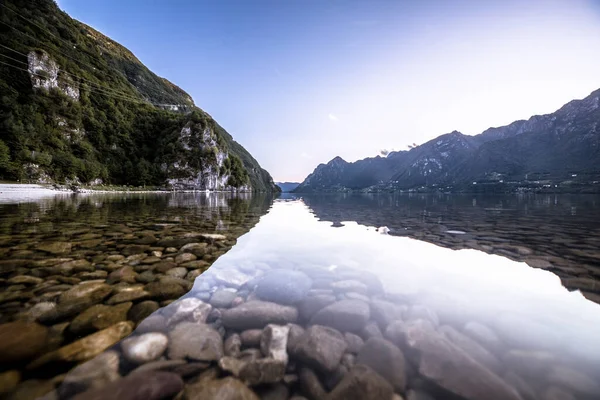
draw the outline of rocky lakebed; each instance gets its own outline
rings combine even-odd
[[[0,270],[0,391],[4,399],[194,399],[252,400],[256,399],[457,400],[559,400],[600,398],[600,311],[596,304],[561,288],[560,279],[534,273],[544,290],[529,291],[488,284],[502,279],[493,277],[481,282],[435,271],[436,281],[423,274],[427,287],[410,280],[417,269],[397,256],[414,251],[424,257],[420,245],[433,246],[407,238],[396,238],[358,227],[338,231],[315,219],[300,202],[277,202],[265,216],[270,202],[221,201],[214,205],[187,199],[172,200],[159,209],[145,206],[144,199],[93,206],[87,200],[73,209],[63,203],[52,203],[50,212],[29,208],[2,232]],[[531,268],[491,255],[468,255],[478,264],[501,262],[503,268]],[[82,223],[77,211],[97,214],[93,222]],[[332,232],[351,233],[359,245],[340,237],[338,241]],[[431,247],[431,253],[448,254],[448,264],[456,251]],[[32,230],[27,218],[40,218],[35,224],[51,224]],[[305,234],[314,240],[312,249],[306,247]],[[360,268],[371,261],[379,267]]]

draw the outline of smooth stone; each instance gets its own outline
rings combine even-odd
[[[183,396],[184,400],[260,400],[256,394],[241,381],[232,377],[227,377],[227,378],[216,380],[210,380],[207,382],[200,382],[196,384],[186,385],[185,391]]]
[[[185,378],[197,375],[211,366],[211,362],[202,362],[197,361],[193,362],[188,362],[172,369],[172,372],[177,374]]]
[[[56,307],[56,303],[45,301],[38,303],[33,306],[29,309],[20,314],[19,319],[24,320],[31,322],[35,321],[42,315],[50,311]]]
[[[369,319],[370,315],[369,305],[363,301],[355,300],[342,300],[325,307],[317,312],[311,319],[310,325],[322,325],[329,326],[343,332],[347,331],[356,332],[364,328]]]
[[[274,269],[266,272],[256,287],[255,291],[258,297],[263,300],[275,302],[281,304],[293,304],[297,303],[305,298],[312,285],[311,279],[305,274],[299,271],[278,269]]]
[[[327,398],[329,400],[391,400],[393,395],[393,388],[387,381],[368,366],[359,364],[353,367],[337,386],[332,390]]]
[[[484,398],[488,400],[520,400],[520,396],[498,376],[485,367],[474,360],[459,348],[446,339],[440,334],[424,327],[425,325],[418,323],[408,323],[404,330],[405,346],[420,354],[419,373],[426,378],[434,382],[441,387],[468,400],[475,400]],[[465,376],[469,377],[468,381]]]
[[[38,277],[31,276],[25,275],[18,275],[12,277],[7,280],[7,283],[11,285],[17,285],[21,284],[28,285],[36,285],[43,282],[43,279]]]
[[[347,345],[342,334],[332,328],[318,325],[313,325],[307,329],[304,333],[298,340],[292,351],[293,356],[299,360],[323,372],[333,372],[340,363],[342,357],[347,348]]]
[[[99,304],[92,306],[76,317],[69,326],[69,331],[77,335],[82,335],[107,328],[119,322],[127,320],[127,314],[133,303],[129,302],[130,303],[122,303],[115,306],[110,306]]]
[[[545,376],[550,370],[553,365],[557,363],[557,359],[555,355],[546,351],[526,350],[509,350],[502,356],[502,360],[508,369],[522,376],[534,377],[535,378]]]
[[[182,267],[176,267],[165,272],[165,275],[177,278],[183,278],[187,275],[188,271],[186,268]]]
[[[369,338],[364,345],[358,354],[355,363],[367,365],[388,381],[393,386],[395,391],[403,393],[405,389],[407,381],[406,362],[403,353],[391,342],[382,338]]]
[[[187,297],[172,303],[164,310],[165,315],[168,315],[168,325],[172,326],[181,321],[187,321],[199,323],[205,323],[212,309],[212,306],[195,297]]]
[[[298,319],[298,312],[296,308],[275,303],[255,300],[246,302],[236,307],[225,310],[222,315],[222,319],[223,325],[227,328],[242,330],[256,328],[262,328],[270,323],[279,324],[284,324],[294,322]]]
[[[240,353],[242,345],[242,342],[239,334],[233,332],[224,342],[224,353],[226,356],[237,357]]]
[[[166,300],[178,298],[185,294],[186,290],[180,285],[174,282],[152,282],[144,286],[145,290],[149,292],[151,297],[160,300]]]
[[[304,334],[305,330],[302,326],[295,324],[288,324],[288,325],[290,329],[289,330],[287,342],[287,349],[288,353],[291,352],[294,347],[298,341],[300,337]]]
[[[407,393],[406,400],[435,400],[435,398],[434,398],[428,394],[422,391],[416,390],[409,390]]]
[[[168,345],[168,337],[162,333],[152,332],[154,333],[148,333],[137,336],[124,339],[121,343],[121,348],[126,359],[135,364],[141,364],[156,360],[157,359],[162,356]]]
[[[576,400],[575,396],[561,388],[555,387],[553,386],[546,389],[540,396],[540,400]]]
[[[156,371],[149,371],[134,374],[101,387],[84,392],[74,397],[73,400],[102,400],[106,399],[117,400],[159,400],[168,399],[180,392],[184,386],[182,378],[178,375],[170,372]]]
[[[436,328],[439,324],[439,319],[436,313],[430,308],[426,306],[422,305],[414,305],[408,308],[406,315],[406,320],[409,321],[420,319],[424,319],[430,321]]]
[[[238,288],[253,278],[253,276],[242,272],[237,269],[233,268],[217,268],[213,271],[211,271],[211,276],[217,283],[222,284],[229,287]]]
[[[213,307],[220,308],[230,308],[231,304],[237,295],[237,293],[232,291],[226,290],[221,289],[214,292],[210,299],[210,303]]]
[[[141,365],[136,368],[129,373],[129,375],[136,373],[150,371],[165,371],[174,372],[173,370],[178,367],[188,364],[187,360],[179,359],[177,360],[164,360],[152,361]]]
[[[443,325],[437,331],[441,333],[449,340],[476,361],[482,364],[491,370],[497,372],[501,370],[501,364],[497,357],[495,356],[474,340],[448,325]]]
[[[575,393],[585,396],[600,398],[600,385],[597,380],[592,379],[589,375],[571,368],[559,366],[553,366],[546,379],[551,383],[566,388]]]
[[[121,378],[119,371],[119,354],[112,349],[101,354],[89,361],[75,368],[69,372],[58,389],[59,398],[69,398],[77,394],[87,390],[102,387]]]
[[[288,361],[287,347],[287,343],[290,327],[288,326],[269,324],[263,329],[260,341],[260,348],[263,355],[270,358],[280,361],[286,366]]]
[[[344,337],[348,346],[347,350],[348,352],[357,354],[361,349],[363,347],[364,343],[363,339],[359,336],[351,333],[349,332],[345,332]]]
[[[113,284],[111,283],[124,282],[131,283],[135,283],[137,274],[131,266],[125,266],[121,268],[112,272],[108,275],[107,282]]]
[[[18,384],[14,391],[6,396],[3,397],[3,400],[25,400],[34,399],[53,400],[56,398],[52,392],[54,390],[55,384],[52,380],[47,380],[29,379]],[[49,395],[51,397],[42,398],[42,396]]]
[[[306,395],[308,399],[313,400],[318,400],[325,399],[327,395],[327,392],[323,386],[316,373],[312,370],[305,367],[301,367],[298,373],[298,379],[301,392]]]
[[[0,363],[10,364],[31,359],[40,353],[46,346],[48,338],[48,328],[34,322],[19,321],[15,321],[0,325]]]
[[[28,365],[26,369],[35,369],[50,362],[80,362],[89,360],[116,343],[131,333],[133,329],[133,324],[128,321],[124,322],[120,322],[108,328],[85,337],[67,345],[55,351],[45,354]]]
[[[336,301],[336,296],[329,294],[324,294],[322,295],[318,295],[306,297],[305,299],[298,304],[298,309],[300,317],[305,321],[309,321],[316,312],[329,305]]]
[[[190,322],[182,322],[175,326],[173,330],[168,333],[169,338],[168,355],[168,359],[176,359],[187,358],[200,361],[218,361],[223,355],[223,340],[219,333],[214,329],[207,325]]]
[[[53,309],[43,314],[39,318],[40,322],[47,323],[53,323],[77,314],[83,311],[91,306],[100,302],[112,292],[112,288],[104,282],[90,281],[85,281],[71,288],[60,295],[57,306]]]
[[[53,255],[57,255],[67,253],[71,251],[72,244],[68,242],[48,242],[46,243],[38,244],[35,249],[49,253]]]
[[[500,352],[503,347],[504,347],[501,341],[497,335],[492,329],[482,323],[471,321],[467,322],[463,328],[464,333],[468,336],[477,341],[490,351],[495,352]]]
[[[168,328],[167,323],[167,319],[162,315],[156,313],[151,315],[145,319],[141,321],[136,330],[138,333],[157,332],[167,332]]]
[[[244,330],[240,335],[241,342],[243,347],[260,347],[260,342],[262,335],[262,329],[250,329],[248,330]]]
[[[331,289],[338,292],[348,292],[367,293],[368,289],[365,284],[357,280],[344,280],[340,281],[334,282],[330,284]]]
[[[183,253],[176,256],[174,262],[177,264],[179,264],[187,262],[196,260],[197,258],[194,254],[190,253]]]
[[[21,380],[21,373],[16,370],[8,370],[0,373],[0,395],[6,394],[11,392],[15,390]]]
[[[135,305],[130,309],[128,313],[127,318],[137,323],[148,317],[150,315],[157,310],[158,310],[159,306],[157,302],[149,300],[141,302]]]
[[[252,386],[271,383],[275,383],[282,380],[285,374],[286,366],[283,361],[270,358],[265,358],[245,360],[229,357],[224,357],[219,360],[219,367],[223,370],[229,372],[246,384]]]
[[[287,386],[281,383],[271,385],[271,386],[260,391],[260,396],[261,400],[287,400],[289,397],[289,390]]]
[[[111,305],[126,302],[130,302],[135,301],[144,300],[150,297],[150,293],[144,290],[140,287],[135,287],[133,288],[129,288],[122,290],[111,297],[106,301],[106,304]]]
[[[364,327],[360,332],[360,336],[365,340],[367,340],[373,337],[378,338],[383,338],[383,335],[380,329],[378,324],[374,321],[368,321],[366,325]]]
[[[147,284],[148,283],[154,282],[157,278],[153,272],[151,271],[147,270],[142,272],[136,276],[136,281],[138,282]]]
[[[539,400],[533,389],[523,378],[518,375],[510,371],[505,373],[503,377],[505,382],[516,390],[521,396],[525,400]]]
[[[383,300],[372,300],[371,305],[370,303],[371,318],[378,324],[381,331],[385,331],[388,325],[392,322],[396,320],[402,320],[403,318],[404,309],[401,307],[391,302]]]

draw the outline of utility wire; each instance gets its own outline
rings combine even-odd
[[[69,42],[57,36],[46,28],[44,28],[30,19],[22,15],[13,9],[0,2],[0,6],[12,12],[24,20],[30,23],[40,29],[46,32],[71,48],[77,49],[77,51],[83,52],[93,57],[97,57],[97,56],[81,49],[76,46],[78,45]],[[74,58],[57,49],[57,52],[69,59],[79,64],[90,68],[96,71],[96,67],[92,66]],[[3,21],[0,22],[19,33],[28,37],[40,43],[44,43],[39,39],[34,37],[26,33]],[[71,73],[64,71],[67,74],[74,76],[91,84],[97,85],[97,83]],[[3,47],[22,55],[26,56],[25,54],[0,44]],[[158,91],[166,96],[172,96],[165,92],[160,90]],[[131,84],[125,75],[119,71],[128,83]],[[102,90],[111,91],[116,91],[113,89],[102,88]],[[179,104],[175,106],[189,106],[186,104]]]
[[[76,44],[70,43],[63,39],[55,35],[47,29],[42,27],[31,20],[25,17],[8,7],[4,5],[0,4],[5,8],[13,12],[26,21],[29,22],[40,29],[48,33],[57,39],[66,44],[69,48],[73,48],[78,51],[83,52],[95,58],[98,56],[78,48]],[[60,54],[80,64],[88,67],[94,70],[97,68],[78,60],[77,60],[61,51],[57,50]],[[21,31],[5,22],[1,21],[0,22],[8,26],[18,32],[29,37],[30,38],[39,42],[40,43],[44,43],[40,40],[26,33]],[[159,90],[159,92],[166,96],[172,96],[167,93],[163,91]],[[119,71],[122,76],[131,84],[127,78],[123,73]]]
[[[89,84],[97,86],[99,89],[110,92],[114,92],[117,95],[129,97],[135,98],[133,96],[124,92],[121,92],[115,89],[106,88],[97,83],[90,80],[82,77],[75,74],[70,73],[64,70],[60,70],[64,73],[73,77],[77,78],[81,80],[89,83]],[[0,47],[7,49],[21,55],[29,57],[27,55],[9,47],[4,45],[0,44]],[[2,56],[26,65],[30,64],[15,59],[0,53],[0,56]]]
[[[154,103],[146,102],[142,100],[123,96],[118,96],[113,93],[107,93],[103,90],[95,88],[87,87],[86,89],[90,91],[90,92],[94,92],[102,94],[108,96],[112,96],[115,98],[126,101],[134,102],[142,104],[148,104],[155,105]],[[20,70],[45,79],[48,77],[46,76],[31,72],[27,69],[22,68],[2,61],[0,63],[18,70]]]

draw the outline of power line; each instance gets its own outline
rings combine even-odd
[[[92,92],[99,93],[107,96],[107,97],[111,96],[117,99],[127,101],[143,104],[166,107],[171,106],[184,107],[188,105],[183,104],[166,104],[154,103],[131,97],[123,95],[118,95],[109,92],[105,89],[88,87],[86,89]],[[47,76],[41,75],[23,68],[1,61],[0,63],[5,65],[31,74],[45,79],[47,78]]]
[[[125,96],[129,96],[134,97],[124,92],[121,92],[115,89],[106,88],[102,86],[97,83],[90,80],[82,77],[75,74],[70,73],[63,69],[62,72],[66,74],[79,79],[87,82],[92,85],[96,86],[102,90],[113,92],[117,95]],[[0,44],[1,47],[22,55],[27,57],[29,56],[9,47],[4,45]],[[29,64],[1,54],[0,55],[13,60],[29,66]]]
[[[51,32],[49,30],[42,27],[36,23],[29,19],[25,17],[13,9],[9,7],[4,4],[0,3],[0,4],[3,8],[7,9],[23,19],[29,22],[40,29],[45,31],[49,33],[49,34],[57,39],[62,41],[67,44],[70,45],[68,42],[57,36]]]
[[[69,42],[57,36],[47,29],[39,25],[30,19],[22,15],[13,9],[0,2],[0,6],[12,12],[24,20],[28,22],[51,35],[53,37],[65,44],[70,48],[72,47],[78,51],[83,52],[93,57],[97,57],[97,56],[77,47],[77,45]],[[28,37],[40,43],[44,43],[39,39],[32,36],[25,32],[21,31],[13,26],[1,20],[0,22],[19,33]],[[83,66],[89,67],[95,71],[97,70],[96,68],[72,57],[57,49],[56,51],[71,60]],[[88,81],[92,84],[98,85],[97,84],[86,79],[65,71],[62,71],[68,74],[77,77],[82,80]],[[127,78],[121,71],[117,71],[123,76],[127,82],[139,91]],[[168,97],[173,96],[159,89],[158,90],[160,93]],[[24,55],[24,54],[0,44],[0,46],[4,47],[19,54]],[[103,90],[115,90],[113,89],[107,89],[103,88]],[[187,104],[178,106],[188,106]]]
[[[95,88],[88,87],[87,90],[109,96],[122,100],[144,104],[148,104],[155,105],[152,103],[146,102],[142,100],[128,97],[115,95],[114,93],[107,93],[103,90]],[[2,61],[0,63],[5,65],[31,74],[45,79],[48,77],[43,75],[32,72],[27,69],[22,68]]]
[[[22,55],[26,57],[28,57],[28,55],[24,53],[22,53],[7,46],[0,44],[0,47],[2,47],[18,54]]]
[[[29,64],[26,62],[21,61],[11,57],[5,55],[0,53],[0,57],[4,57],[19,63],[27,65]]]

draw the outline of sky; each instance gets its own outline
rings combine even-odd
[[[349,161],[376,156],[383,149],[405,150],[409,144],[419,144],[454,130],[470,135],[517,120],[554,111],[570,100],[584,97],[600,87],[600,1],[596,0],[369,0],[162,0],[58,0],[59,6],[74,18],[86,23],[130,49],[148,68],[188,91],[197,105],[211,115],[268,170],[276,181],[302,181],[317,165],[339,156]]]

